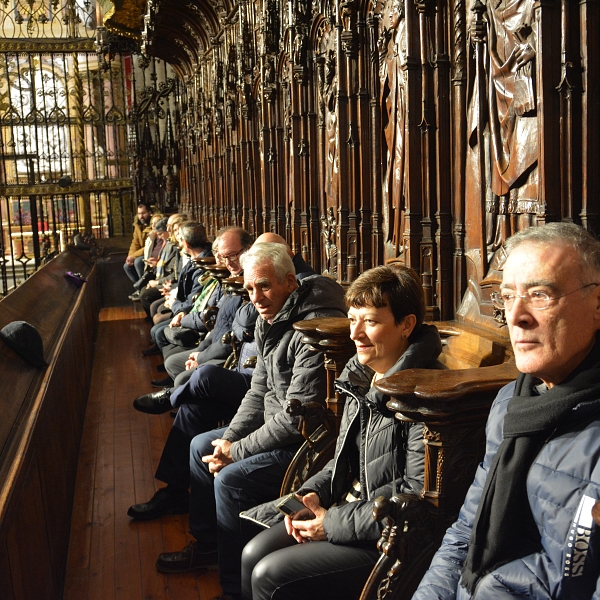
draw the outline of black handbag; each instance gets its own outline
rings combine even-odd
[[[188,328],[177,326],[179,327],[173,327],[167,326],[164,330],[164,334],[169,343],[184,347],[192,347],[197,346],[200,339],[200,334],[198,331]]]

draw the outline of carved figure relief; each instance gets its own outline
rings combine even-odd
[[[337,279],[337,259],[338,251],[336,242],[337,240],[337,223],[336,221],[333,207],[328,207],[327,214],[321,217],[322,235],[324,239],[326,262],[326,268],[322,274],[327,274]]]
[[[303,28],[302,28],[297,31],[294,41],[293,59],[296,66],[306,66],[307,58],[307,50],[308,38]]]
[[[225,106],[226,115],[225,117],[227,125],[232,129],[235,129],[236,125],[236,112],[235,103],[232,98],[228,98],[226,102],[226,108]]]
[[[396,249],[402,246],[401,215],[404,208],[404,141],[406,132],[405,73],[403,66],[406,62],[407,56],[404,4],[401,0],[388,0],[384,8],[380,24],[381,29],[378,44],[381,88],[382,142],[384,139],[382,162],[383,183],[382,187],[384,230],[384,241],[393,243]]]
[[[343,30],[347,32],[352,30],[352,22],[355,10],[354,0],[341,0],[339,4],[340,12],[340,16],[343,26]]]
[[[492,259],[494,253],[512,233],[531,224],[534,216],[542,212],[538,190],[538,127],[535,84],[536,28],[534,13],[534,0],[495,0],[486,4],[483,22],[479,22],[471,9],[466,11],[470,20],[469,31],[472,43],[485,44],[483,65],[474,65],[474,76],[468,108],[468,147],[466,181],[475,185],[466,195],[479,198],[483,195],[477,187],[479,181],[485,181],[487,186],[486,201],[486,240],[488,260]],[[478,144],[478,128],[482,129],[489,153],[485,157],[485,174],[482,178]],[[485,73],[476,72],[483,67]],[[479,106],[485,107],[480,114]]]
[[[216,137],[222,137],[224,132],[223,115],[221,109],[217,108],[214,112],[214,129]]]

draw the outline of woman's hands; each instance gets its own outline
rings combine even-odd
[[[294,514],[293,518],[289,516],[285,516],[285,525],[287,533],[293,537],[299,543],[326,540],[327,537],[322,524],[324,517],[328,511],[320,505],[320,499],[316,493],[311,492],[299,498],[304,503],[305,509]]]

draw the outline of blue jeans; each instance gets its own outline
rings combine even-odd
[[[214,448],[210,442],[223,437],[226,427],[198,435],[193,440],[190,447],[190,466],[191,490],[189,524],[191,533],[197,539],[200,550],[204,552],[218,550],[220,581],[224,594],[239,595],[241,588],[241,555],[245,544],[259,531],[259,527],[239,517],[241,511],[278,497],[282,481],[288,466],[297,450],[297,446],[275,449],[249,457],[226,466],[215,476],[208,471],[208,465],[202,462],[202,456],[213,454]]]
[[[164,329],[170,325],[171,318],[167,319],[167,320],[160,322],[152,327],[150,333],[152,340],[162,349],[164,346],[169,345],[169,341],[167,339],[164,334]]]
[[[190,485],[189,466],[190,444],[194,437],[204,432],[209,431],[231,420],[250,386],[251,376],[212,365],[202,365],[193,371],[193,377],[183,385],[172,392],[170,398],[172,405],[180,408],[178,412],[164,447],[155,477],[172,487],[187,490]]]
[[[142,276],[144,272],[144,268],[143,255],[135,258],[133,265],[130,265],[125,262],[123,266],[125,272],[129,278],[133,283],[137,282]]]

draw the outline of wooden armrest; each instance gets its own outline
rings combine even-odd
[[[355,345],[350,338],[349,334],[350,326],[348,318],[340,317],[325,317],[296,322],[293,326],[295,330],[302,333],[302,341],[314,350],[325,353],[325,367],[327,374],[327,394],[326,403],[334,418],[337,427],[343,411],[344,399],[334,388],[334,381],[339,377],[349,358],[356,352]]]
[[[491,395],[495,395],[501,387],[517,378],[518,371],[514,362],[510,361],[499,365],[469,369],[452,370],[410,369],[379,381],[375,384],[378,390],[392,398],[387,404],[390,409],[419,420],[432,417],[443,417],[467,410],[489,407]]]
[[[217,264],[206,265],[206,270],[208,270],[212,276],[216,278],[221,281],[222,281],[230,276],[230,272],[226,267],[222,265],[217,263]]]
[[[294,329],[303,333],[303,337],[302,341],[320,351],[326,350],[333,351],[355,352],[355,347],[353,342],[349,339],[350,325],[348,318],[338,317],[325,317],[301,321],[294,324]]]
[[[216,259],[213,255],[209,257],[197,257],[193,259],[192,260],[206,269],[209,267],[213,267],[216,263]]]
[[[252,356],[245,360],[242,366],[244,368],[255,368],[256,366],[257,360],[257,356]]]
[[[208,331],[211,331],[214,327],[217,319],[219,308],[216,306],[210,306],[205,309],[202,313],[202,320]]]
[[[223,283],[227,292],[244,297],[245,298],[249,298],[248,291],[244,287],[244,280],[242,276],[238,276],[234,277],[229,277],[223,280]]]

